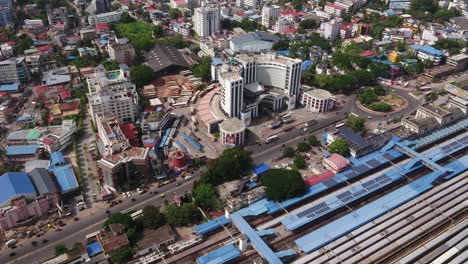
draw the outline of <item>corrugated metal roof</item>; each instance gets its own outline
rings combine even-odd
[[[38,194],[41,195],[52,193],[54,193],[57,191],[55,185],[50,176],[50,175],[46,169],[42,168],[39,168],[32,170],[29,174],[36,188]]]
[[[232,244],[229,244],[209,253],[209,254],[200,257],[196,260],[198,264],[217,264],[226,263],[240,256],[240,250]]]
[[[62,165],[65,164],[65,161],[63,156],[61,152],[52,152],[51,156],[52,164],[56,166],[58,165]]]
[[[9,172],[0,176],[0,206],[4,205],[7,202],[16,195],[27,194],[31,194],[35,196],[36,192],[32,183],[29,177],[26,173],[22,172]]]
[[[72,165],[69,164],[64,166],[56,167],[52,170],[56,178],[57,182],[58,183],[60,192],[64,193],[65,192],[78,188],[78,184],[74,173]]]
[[[6,150],[6,154],[7,156],[24,155],[30,155],[35,154],[40,146],[38,145],[15,145],[11,146],[7,146]]]
[[[216,218],[204,223],[199,225],[195,227],[195,231],[200,235],[202,235],[210,232],[219,228],[223,225],[225,225],[229,223],[230,222],[223,214],[223,216]]]
[[[268,164],[262,163],[260,164],[251,170],[255,173],[253,174],[259,175],[269,170],[271,168],[267,165]]]

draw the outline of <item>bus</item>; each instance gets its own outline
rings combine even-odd
[[[339,123],[335,125],[336,130],[337,129],[341,127],[345,126],[345,123]]]
[[[265,140],[266,144],[273,142],[279,139],[280,138],[276,135],[273,135],[269,137]]]
[[[130,214],[134,212],[134,208],[130,208],[126,209],[120,212],[123,214]]]
[[[142,216],[143,214],[143,209],[141,209],[135,212],[130,215],[133,220],[134,220]]]

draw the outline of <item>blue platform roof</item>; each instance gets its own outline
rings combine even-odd
[[[68,163],[68,165],[56,167],[51,170],[54,174],[58,183],[60,192],[64,193],[65,192],[73,190],[77,188],[78,188],[78,183],[75,176],[72,165]]]
[[[62,152],[52,152],[51,156],[52,164],[57,166],[58,165],[63,165],[65,164],[65,160],[63,156]]]
[[[291,53],[290,52],[289,50],[282,50],[275,52],[279,55],[287,56]]]
[[[322,247],[342,236],[352,231],[403,204],[422,194],[433,187],[433,182],[442,175],[444,175],[444,171],[434,171],[372,202],[304,236],[295,241],[297,246],[307,254]],[[451,177],[466,171],[468,167],[468,154],[460,159],[453,162],[446,166],[454,171],[450,173]]]
[[[102,251],[103,253],[103,248],[101,246],[99,242],[93,242],[95,243],[88,244],[86,248],[87,248],[88,256],[91,257],[92,257],[101,253]]]
[[[267,164],[263,163],[260,164],[252,169],[253,173],[257,175],[259,175],[269,170],[270,168]]]
[[[6,154],[7,156],[26,155],[32,155],[36,153],[40,146],[38,145],[8,145],[6,149]]]
[[[431,46],[417,45],[411,45],[411,48],[414,50],[422,52],[428,54],[432,56],[441,57],[443,56],[443,52],[442,51]]]
[[[231,214],[231,218],[233,222],[241,232],[247,236],[254,247],[259,254],[270,264],[281,264],[282,262],[276,254],[256,232],[245,220],[239,211]]]
[[[196,149],[200,151],[201,153],[203,150],[203,149],[201,145],[196,141],[189,136],[184,132],[183,131],[182,135],[185,140]]]
[[[232,244],[229,244],[209,253],[209,254],[199,257],[196,259],[197,264],[219,264],[226,263],[233,260],[237,258],[241,255],[239,249]]]
[[[23,172],[9,172],[0,176],[0,206],[1,206],[16,195],[23,195],[27,194],[36,195],[36,190],[35,192],[34,186],[31,180],[27,174]]]
[[[203,235],[219,228],[224,225],[228,224],[230,221],[224,215],[222,216],[221,216],[199,225],[195,227],[195,231],[200,235]]]
[[[10,84],[0,85],[0,91],[3,92],[18,92],[20,85],[19,83],[12,83],[14,84]]]
[[[211,62],[211,64],[216,66],[218,65],[222,65],[223,63],[223,62],[220,58],[214,57],[212,57]]]

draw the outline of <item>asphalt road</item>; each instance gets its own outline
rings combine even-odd
[[[0,255],[0,263],[26,263],[31,264],[40,263],[52,257],[54,253],[54,249],[56,245],[63,243],[68,246],[72,246],[76,242],[85,240],[86,235],[97,231],[101,228],[107,216],[104,210],[102,211],[73,223],[68,224],[62,228],[63,230],[59,232],[51,230],[39,238],[26,239],[17,244],[17,248],[13,249],[4,249]],[[180,196],[186,192],[191,192],[193,180],[199,177],[200,170],[192,174],[192,180],[188,181],[178,181],[182,184],[176,187],[174,183],[158,188],[152,187],[150,191],[158,190],[158,194],[150,194],[147,192],[141,195],[134,193],[133,198],[137,198],[135,202],[132,202],[131,199],[124,199],[122,203],[111,208],[110,211],[114,213],[133,207],[136,211],[142,209],[148,205],[160,206],[164,204],[164,200],[172,200],[174,191]],[[33,247],[30,242],[35,240],[40,243],[37,247]],[[15,252],[17,256],[13,257],[9,256],[10,252]],[[43,238],[50,241],[45,244],[42,243]],[[167,197],[161,198],[160,196],[161,193],[165,193]]]

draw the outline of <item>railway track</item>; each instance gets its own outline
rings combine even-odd
[[[457,217],[461,215],[462,217],[466,214],[467,208],[465,201],[468,197],[468,188],[467,184],[468,172],[463,175],[455,178],[436,187],[432,190],[373,221],[357,229],[345,236],[295,262],[296,263],[380,263],[384,262],[393,255],[399,254],[402,248],[407,247],[415,241],[414,237],[422,237],[423,234],[429,234],[444,224],[451,223]]]

